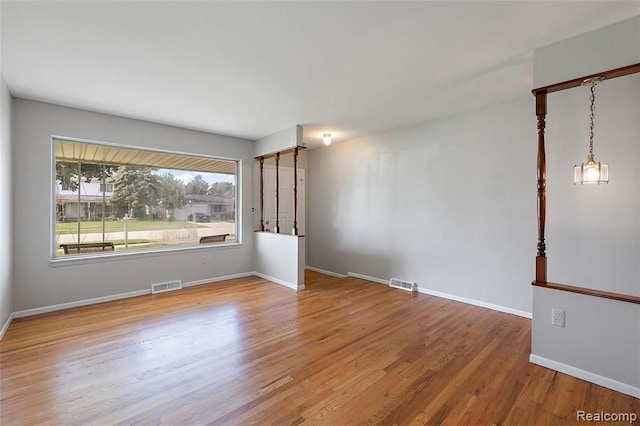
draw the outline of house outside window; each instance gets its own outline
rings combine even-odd
[[[99,192],[102,193],[112,193],[113,191],[113,184],[108,183],[106,184],[100,183],[100,187]]]

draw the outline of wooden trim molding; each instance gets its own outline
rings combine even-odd
[[[534,286],[569,292],[591,296],[603,298],[636,304],[640,304],[640,296],[635,296],[612,292],[604,291],[569,285],[549,282],[532,281],[532,285]]]
[[[536,107],[538,138],[537,167],[537,201],[538,235],[536,265],[536,281],[546,281],[546,252],[545,235],[546,213],[546,164],[545,141],[545,121],[547,110],[547,96],[546,92],[536,93]]]
[[[537,251],[535,267],[536,280],[532,282],[533,286],[538,286],[621,301],[640,304],[640,297],[596,290],[554,283],[547,282],[547,262],[545,237],[546,207],[546,164],[545,141],[545,122],[547,111],[547,94],[580,86],[587,78],[602,77],[609,79],[640,73],[640,63],[630,65],[598,73],[538,88],[531,90],[535,97],[538,137],[537,170],[537,206],[538,232]]]
[[[264,224],[264,157],[259,157],[260,173],[260,216],[259,231],[265,231]]]
[[[275,158],[275,172],[276,176],[275,187],[275,202],[276,218],[276,222],[274,230],[275,233],[280,233],[279,220],[279,167],[280,153],[276,153]]]
[[[293,153],[295,151],[306,149],[306,147],[304,146],[296,146],[296,147],[285,149],[281,151],[271,153],[262,155],[254,158],[256,159],[265,158],[263,159],[273,158],[277,156],[281,156],[289,153]]]
[[[640,72],[640,63],[630,65],[582,77],[538,88],[532,90],[532,94],[536,95],[539,93],[551,93],[568,89],[580,86],[584,80],[595,77],[601,76],[608,80],[611,79],[633,74]]]
[[[297,172],[297,168],[298,148],[296,147],[293,152],[293,171],[294,175],[293,190],[293,209],[294,213],[293,218],[293,226],[292,231],[293,235],[298,235],[297,218],[297,194],[298,192],[297,187],[298,183]]]

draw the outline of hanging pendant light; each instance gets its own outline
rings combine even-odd
[[[603,77],[594,77],[583,81],[582,86],[590,86],[591,94],[590,100],[591,104],[589,142],[589,150],[587,162],[574,166],[574,184],[595,184],[608,183],[608,164],[596,162],[594,158],[593,147],[594,130],[595,90],[595,86],[605,78]]]

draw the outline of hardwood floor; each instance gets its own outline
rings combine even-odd
[[[529,363],[531,329],[529,320],[431,296],[414,294],[354,278],[336,279],[307,270],[306,291],[296,292],[254,277],[189,288],[176,292],[139,297],[14,320],[0,344],[0,425],[73,424],[251,424],[274,425],[305,424],[347,425],[354,424],[416,425],[421,424],[575,424],[577,410],[640,413],[640,400]]]

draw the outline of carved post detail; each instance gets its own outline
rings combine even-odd
[[[76,214],[77,212],[77,234],[78,232],[77,241],[79,243],[82,241],[81,236],[81,224],[80,220],[81,216],[80,212],[81,204],[82,178],[81,180],[82,173],[81,175],[81,163],[82,162],[78,161],[77,174],[77,187],[78,193]],[[77,251],[80,255],[80,247],[78,244]]]
[[[544,138],[545,132],[545,119],[547,110],[546,106],[547,92],[535,92],[538,137],[537,170],[537,185],[538,229],[537,255],[536,260],[536,282],[547,282],[547,266],[545,236],[546,208],[546,165],[545,142]]]
[[[260,171],[260,216],[259,231],[263,233],[265,229],[264,226],[264,170],[263,172],[264,166],[264,157],[259,157]]]
[[[297,220],[297,180],[298,182],[297,175],[297,167],[298,147],[295,147],[293,153],[293,177],[294,181],[293,190],[293,222],[292,235],[298,235]]]
[[[278,152],[275,156],[275,170],[276,174],[275,197],[276,222],[274,229],[274,233],[280,233],[279,222],[279,165],[280,153]]]

